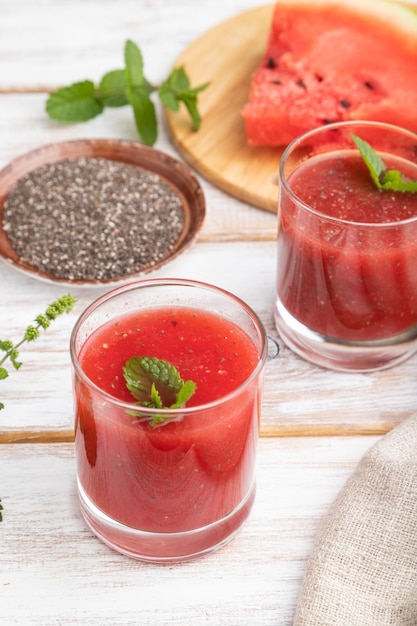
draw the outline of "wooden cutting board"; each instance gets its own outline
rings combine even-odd
[[[182,110],[177,113],[167,110],[166,117],[171,139],[184,159],[198,172],[218,187],[238,198],[257,207],[273,212],[277,212],[277,197],[278,193],[277,178],[279,162],[283,149],[274,147],[251,147],[247,146],[241,111],[247,100],[251,78],[265,51],[275,3],[242,13],[216,26],[191,44],[178,59],[175,66],[184,65],[193,87],[210,81],[210,87],[199,95],[199,109],[202,116],[202,125],[198,132],[192,132],[188,115]],[[404,2],[406,6],[415,10],[417,5]]]
[[[243,122],[240,112],[247,100],[251,76],[259,64],[264,53],[271,23],[274,5],[269,5],[242,13],[216,26],[191,44],[178,59],[174,66],[184,65],[193,87],[210,81],[210,87],[199,94],[199,109],[203,121],[198,132],[192,131],[187,113],[183,109],[176,113],[166,109],[166,118],[171,139],[180,153],[189,165],[219,188],[244,201],[272,212],[277,211],[277,175],[282,148],[251,148],[247,145]]]

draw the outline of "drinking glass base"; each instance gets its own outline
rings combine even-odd
[[[78,480],[78,489],[81,511],[85,521],[94,534],[109,547],[127,556],[138,560],[159,563],[181,562],[203,556],[220,548],[233,539],[247,519],[254,503],[256,490],[256,485],[254,484],[245,499],[227,516],[209,525],[188,531],[173,533],[165,533],[144,531],[130,527],[110,518],[91,501]]]
[[[324,368],[349,372],[359,372],[374,371],[392,367],[404,361],[413,355],[417,350],[417,327],[411,329],[407,332],[383,340],[369,341],[349,341],[328,337],[310,329],[298,321],[286,310],[281,301],[277,297],[274,308],[274,317],[277,330],[285,344],[294,352],[305,359]]]

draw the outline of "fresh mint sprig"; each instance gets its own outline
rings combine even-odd
[[[183,67],[175,68],[164,82],[158,87],[151,84],[145,77],[143,59],[139,46],[127,39],[124,49],[125,68],[111,71],[105,74],[97,86],[90,80],[85,80],[57,90],[50,94],[46,103],[46,111],[52,119],[68,122],[85,122],[101,114],[106,107],[122,107],[129,104],[132,108],[137,131],[143,143],[152,146],[157,139],[158,125],[155,106],[150,95],[156,91],[164,106],[176,112],[183,102],[191,118],[193,128],[196,132],[200,128],[201,118],[198,108],[198,94],[209,86],[209,82],[192,89],[189,79]]]
[[[27,327],[21,340],[15,343],[9,339],[5,340],[0,340],[0,352],[5,352],[0,361],[0,381],[10,376],[8,370],[3,365],[8,359],[15,370],[19,370],[22,364],[19,358],[19,350],[22,345],[27,342],[31,342],[37,339],[40,335],[40,328],[45,330],[50,326],[51,322],[57,318],[61,314],[70,312],[75,304],[76,300],[72,295],[64,295],[49,305],[44,313],[38,315],[35,319],[36,324]],[[0,409],[4,409],[4,404],[0,402]]]
[[[370,144],[352,133],[351,137],[359,151],[367,167],[374,182],[378,189],[413,193],[417,192],[417,181],[405,179],[403,174],[399,170],[395,169],[389,170],[381,158],[370,145]]]
[[[141,356],[136,356],[126,361],[123,372],[127,387],[137,401],[138,405],[151,408],[162,409],[177,409],[183,407],[196,390],[196,384],[190,380],[184,382],[176,368],[168,362],[153,357]],[[157,413],[149,423],[153,426],[157,425],[169,419],[170,415]]]

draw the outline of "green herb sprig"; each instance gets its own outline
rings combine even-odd
[[[190,380],[184,382],[176,368],[168,362],[153,357],[137,356],[126,361],[123,372],[127,387],[137,401],[138,405],[151,408],[162,409],[177,409],[183,407],[196,390],[196,384]],[[151,426],[158,425],[170,418],[170,415],[157,413],[149,422]]]
[[[35,319],[36,324],[27,327],[22,339],[16,343],[10,340],[0,340],[0,352],[5,352],[0,361],[0,380],[6,379],[9,375],[8,371],[3,365],[8,359],[16,370],[19,370],[23,363],[19,359],[19,349],[24,343],[36,340],[40,335],[40,328],[46,330],[55,319],[60,315],[64,313],[69,313],[74,307],[76,300],[72,295],[64,295],[49,305],[44,313],[38,315]],[[3,506],[0,499],[0,522],[3,522]],[[0,402],[0,409],[4,409],[4,404]]]
[[[381,158],[370,145],[370,144],[353,134],[350,134],[364,161],[367,166],[373,180],[378,189],[383,190],[417,193],[417,181],[405,179],[403,174],[399,170],[395,169],[388,170],[386,165]]]
[[[156,91],[164,106],[174,111],[179,111],[180,103],[184,104],[191,118],[193,128],[196,132],[200,128],[201,118],[198,108],[198,94],[209,86],[209,82],[191,89],[190,80],[183,67],[175,68],[159,87],[153,85],[145,78],[143,58],[139,46],[127,39],[124,49],[125,68],[107,72],[96,87],[92,80],[85,80],[57,90],[48,97],[45,110],[52,119],[68,122],[85,122],[101,114],[106,107],[121,107],[128,105],[132,106],[136,128],[143,143],[152,146],[157,139],[158,127],[155,106],[150,95]]]
[[[22,345],[27,342],[31,342],[37,339],[40,335],[40,328],[45,330],[50,326],[51,322],[57,318],[61,314],[70,312],[75,304],[76,300],[72,295],[64,295],[49,305],[44,313],[38,315],[35,319],[36,324],[29,325],[25,331],[22,339],[16,343],[10,340],[0,340],[0,352],[5,353],[0,360],[0,381],[9,376],[9,372],[3,365],[8,359],[15,370],[19,370],[22,364],[19,360],[19,350]],[[0,402],[0,409],[4,409],[4,404]]]

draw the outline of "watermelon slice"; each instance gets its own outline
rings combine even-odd
[[[248,102],[242,112],[249,145],[284,145],[303,132],[328,123],[352,119],[377,120],[396,124],[417,132],[417,13],[411,9],[390,0],[279,0],[276,4],[266,52],[260,66],[252,78]]]

